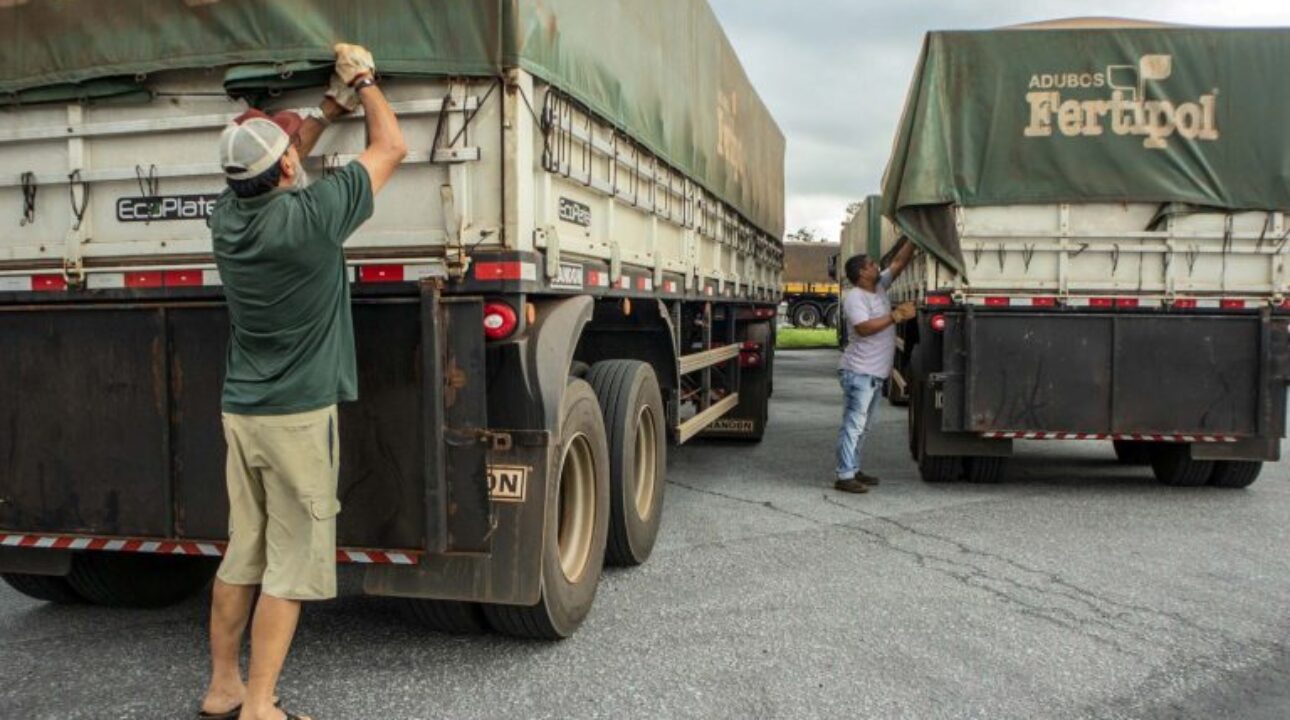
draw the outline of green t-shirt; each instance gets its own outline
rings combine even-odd
[[[231,414],[278,415],[306,412],[357,398],[357,378],[349,286],[342,248],[344,241],[374,212],[370,177],[362,165],[354,161],[341,170],[316,181],[304,190],[279,190],[251,199],[239,199],[228,190],[219,197],[210,219],[215,257],[227,300],[231,326],[222,406]]]

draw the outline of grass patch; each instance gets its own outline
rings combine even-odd
[[[781,328],[777,331],[776,345],[777,349],[800,349],[837,347],[837,333],[833,328],[817,329]]]

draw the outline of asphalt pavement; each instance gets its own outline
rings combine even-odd
[[[577,636],[560,644],[437,635],[408,626],[384,599],[361,596],[349,571],[343,598],[307,608],[280,690],[288,707],[321,720],[433,718],[1242,718],[1290,718],[1290,523],[1290,465],[1269,465],[1260,481],[1244,492],[1158,486],[1147,469],[1117,465],[1108,443],[1022,443],[1002,485],[922,484],[906,450],[904,411],[887,406],[866,451],[866,469],[884,481],[867,496],[840,495],[831,489],[832,446],[840,411],[833,351],[779,354],[769,436],[758,446],[699,443],[670,450],[664,528],[653,557],[643,568],[607,571],[592,614]],[[205,681],[205,598],[156,612],[41,606],[0,585],[0,718],[34,720],[191,718]]]

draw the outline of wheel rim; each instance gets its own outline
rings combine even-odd
[[[658,441],[654,413],[649,405],[642,407],[638,416],[635,443],[635,476],[634,501],[638,516],[643,519],[648,518],[652,512],[656,485]]]
[[[590,442],[584,434],[579,433],[570,441],[565,450],[560,477],[560,495],[557,544],[561,568],[567,580],[572,583],[579,580],[585,571],[591,552],[595,521],[595,464]]]

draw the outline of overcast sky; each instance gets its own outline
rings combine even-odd
[[[1006,0],[883,0],[711,0],[752,81],[774,114],[787,140],[787,228],[792,231],[806,226],[831,239],[836,239],[846,204],[877,192],[924,33],[933,29],[979,29],[1072,16],[1113,16],[1202,25],[1290,25],[1290,0],[1155,0],[1136,2],[1033,0],[1025,4]]]

